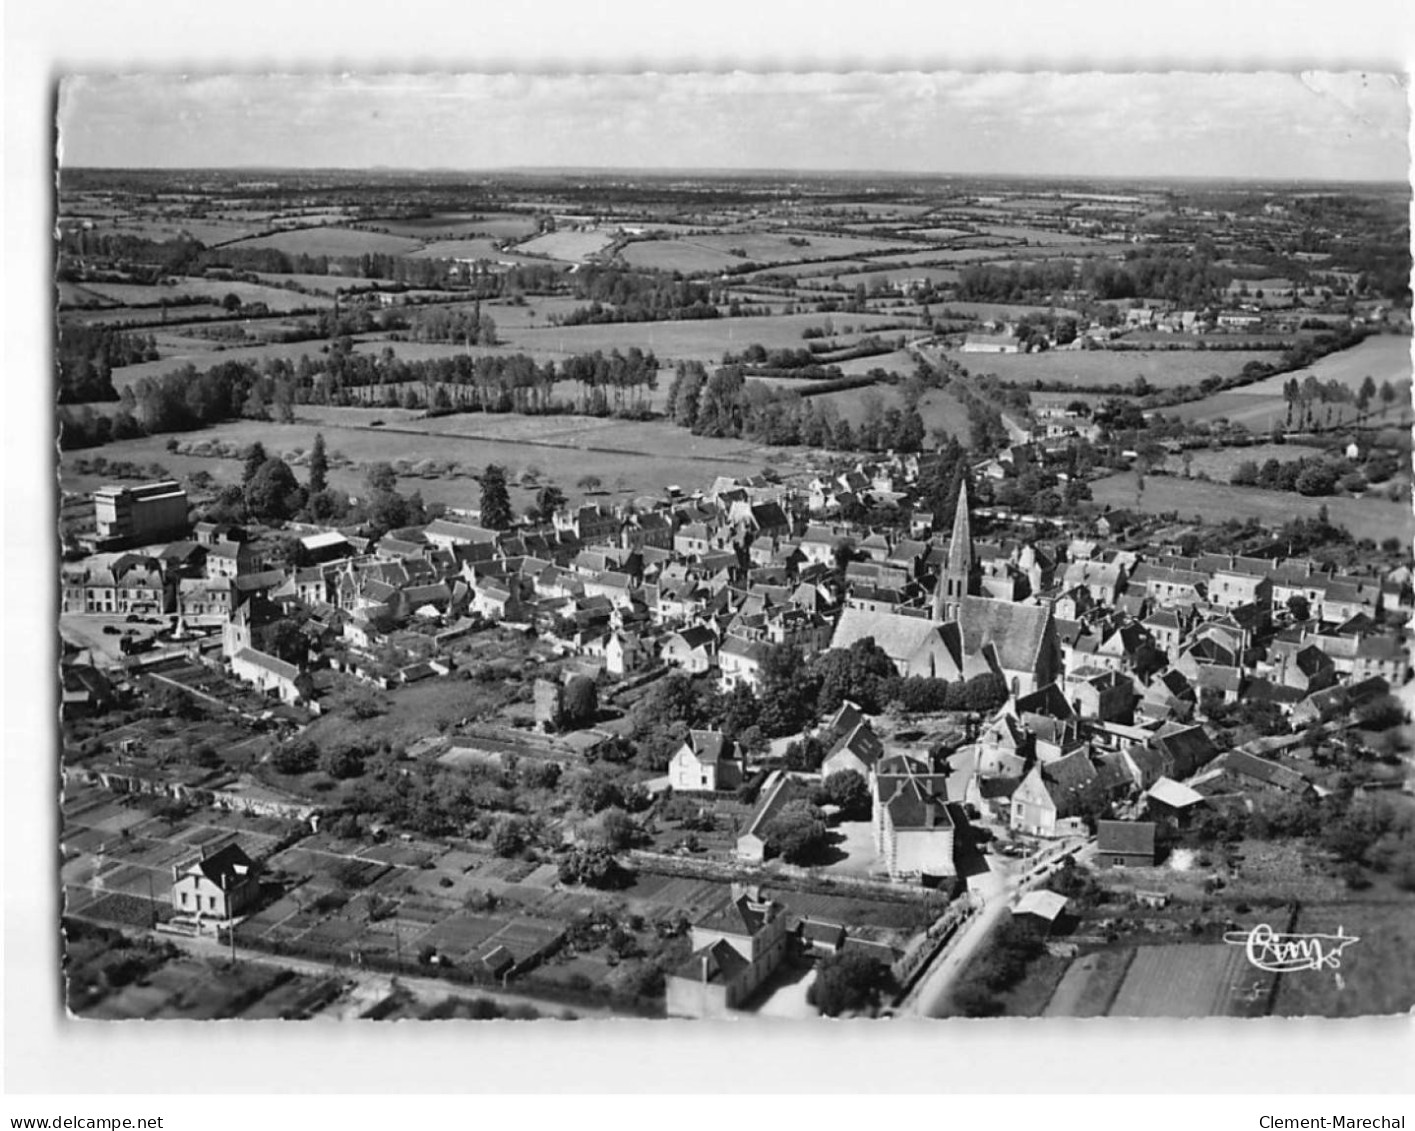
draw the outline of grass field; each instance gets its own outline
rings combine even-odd
[[[1280,355],[1270,352],[1225,351],[1050,350],[1031,354],[976,354],[956,353],[953,358],[974,373],[991,373],[1005,381],[1026,384],[1036,380],[1073,382],[1079,385],[1112,385],[1118,388],[1130,386],[1140,375],[1154,388],[1166,388],[1198,382],[1211,375],[1226,377],[1236,376],[1248,362],[1276,363]],[[948,309],[957,310],[961,304],[950,304]]]
[[[81,295],[91,295],[119,305],[143,306],[190,297],[208,298],[219,305],[227,294],[236,294],[244,303],[263,302],[274,312],[329,306],[333,301],[321,295],[305,294],[274,286],[206,279],[182,278],[172,286],[143,286],[135,284],[89,283],[76,287],[70,284],[61,284],[61,303],[66,301],[66,287],[73,287],[74,301],[82,301]],[[184,308],[176,308],[168,313],[173,318],[181,318]]]
[[[536,426],[536,440],[393,431],[361,424],[230,422],[181,437],[184,441],[225,441],[243,447],[259,439],[270,452],[310,451],[316,431],[323,432],[330,453],[341,453],[352,463],[331,468],[330,485],[358,497],[362,492],[366,466],[376,462],[436,460],[479,472],[488,462],[507,466],[513,505],[518,511],[532,502],[534,491],[514,484],[518,475],[530,465],[539,468],[546,479],[556,482],[572,500],[584,496],[575,484],[587,474],[599,477],[605,490],[620,496],[660,493],[666,484],[695,485],[710,482],[715,476],[755,474],[768,464],[779,465],[793,454],[736,440],[695,437],[664,423],[592,422],[603,427],[582,437],[575,434],[575,417],[519,418]],[[167,452],[165,435],[111,443],[101,450],[106,459],[159,463],[181,478],[204,469],[223,485],[240,482],[240,460],[175,455]],[[475,507],[480,493],[470,478],[409,479],[400,480],[401,491],[420,490],[425,500],[460,507]],[[76,475],[72,462],[92,453],[69,452],[60,459],[65,490],[90,491],[103,484],[103,477]],[[467,428],[492,427],[511,417],[474,415],[440,419],[467,422]],[[381,410],[348,410],[363,413],[366,422],[388,416]],[[539,434],[559,425],[566,429],[553,441]]]
[[[1232,518],[1256,518],[1274,529],[1296,517],[1314,518],[1324,504],[1332,522],[1348,529],[1355,538],[1380,541],[1396,535],[1408,543],[1415,528],[1415,517],[1409,504],[1380,499],[1310,498],[1293,493],[1269,491],[1258,488],[1237,488],[1224,484],[1170,476],[1147,476],[1143,492],[1137,498],[1135,473],[1126,472],[1091,482],[1093,499],[1096,503],[1151,513],[1177,512],[1182,521],[1196,518],[1210,523]]]
[[[1408,385],[1412,378],[1411,338],[1396,335],[1382,334],[1369,337],[1353,348],[1326,355],[1309,368],[1273,376],[1246,388],[1246,392],[1256,395],[1276,393],[1280,395],[1284,384],[1294,377],[1301,383],[1310,374],[1322,382],[1335,380],[1353,390],[1358,389],[1369,374],[1378,386],[1387,379],[1393,383]]]
[[[1415,899],[1395,897],[1385,901],[1308,904],[1300,910],[1295,932],[1335,934],[1339,929],[1360,939],[1343,950],[1340,970],[1306,971],[1282,974],[1273,1011],[1278,1016],[1346,1017],[1406,1013],[1415,1007]]]
[[[424,218],[380,221],[378,226],[387,230],[389,234],[416,239],[436,240],[461,238],[471,235],[482,235],[499,239],[531,236],[536,230],[535,218],[511,214],[493,214],[477,218],[475,213],[440,213]]]
[[[1238,1015],[1248,1004],[1261,998],[1268,984],[1268,977],[1248,964],[1243,947],[1221,943],[1208,945],[1138,946],[1108,1014],[1114,1017],[1163,1018],[1195,1018]]]
[[[622,249],[618,256],[630,267],[667,271],[678,271],[688,274],[718,272],[735,265],[740,265],[742,260],[722,250],[704,245],[694,238],[636,240]]]
[[[334,227],[313,227],[287,231],[240,241],[231,246],[243,248],[274,248],[291,255],[303,254],[313,256],[356,256],[366,254],[404,255],[418,249],[419,241],[408,238]]]
[[[923,280],[936,284],[956,283],[959,277],[959,270],[948,268],[911,268],[906,267],[872,271],[864,271],[851,274],[828,273],[801,275],[799,279],[800,285],[804,287],[846,286],[851,288],[862,284],[869,290],[877,284],[895,285],[901,283],[908,284]]]
[[[572,263],[582,263],[609,246],[615,240],[615,233],[606,230],[584,231],[567,231],[548,232],[518,245],[517,250],[524,252]]]
[[[831,324],[837,343],[843,348],[880,327],[901,321],[898,315],[850,314],[821,315],[812,313],[780,316],[512,329],[498,336],[505,339],[504,346],[564,355],[637,347],[655,352],[661,362],[693,360],[720,364],[723,352],[738,352],[755,343],[769,349],[805,347],[802,331]]]
[[[485,259],[523,264],[529,264],[539,262],[529,257],[499,250],[495,241],[486,237],[468,237],[434,241],[411,253],[409,258],[476,259]]]
[[[1136,950],[1130,948],[1097,951],[1075,959],[1071,962],[1044,1009],[1043,1016],[1080,1018],[1104,1016],[1111,1007],[1133,959]]]

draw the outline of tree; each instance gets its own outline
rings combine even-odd
[[[817,965],[816,977],[807,994],[808,1000],[824,1016],[835,1017],[843,1013],[854,1013],[877,1007],[882,996],[893,988],[894,982],[890,968],[878,958],[856,951],[844,950],[830,956]]]
[[[765,825],[763,832],[768,850],[780,856],[788,863],[799,864],[809,860],[827,843],[828,831],[819,809],[807,800],[795,800],[785,804],[779,813]]]
[[[1307,621],[1311,615],[1310,601],[1303,595],[1295,594],[1288,598],[1286,604],[1293,621]]]
[[[290,467],[282,460],[276,458],[267,460],[245,485],[244,499],[247,512],[256,519],[269,522],[283,522],[302,507],[304,500],[302,491]]]
[[[598,492],[602,486],[602,481],[600,477],[590,474],[582,477],[577,481],[576,487],[587,494],[592,494]]]
[[[619,888],[629,877],[608,848],[599,846],[590,846],[574,850],[560,862],[558,870],[560,882],[568,884],[580,884],[599,889]]]
[[[325,443],[322,433],[316,433],[314,440],[309,462],[309,470],[308,491],[311,496],[317,495],[327,489],[327,482],[328,462]]]
[[[1379,389],[1379,394],[1382,404],[1382,416],[1385,416],[1397,398],[1397,391],[1391,381],[1385,379],[1382,383]]]
[[[847,769],[834,772],[826,777],[816,794],[817,802],[839,806],[843,820],[862,820],[869,817],[871,809],[871,795],[869,787],[864,778],[855,770]]]
[[[498,823],[493,833],[491,844],[493,850],[499,857],[508,858],[520,855],[527,847],[528,839],[525,823],[521,819],[514,817],[507,817]]]
[[[365,474],[365,485],[370,492],[377,494],[394,492],[397,485],[397,474],[393,467],[387,462],[376,462],[368,467]]]
[[[505,468],[496,464],[488,464],[479,480],[481,488],[481,525],[488,529],[501,531],[509,529],[512,525],[513,517],[506,480]]]
[[[563,491],[557,486],[553,484],[548,484],[541,488],[536,497],[536,508],[539,517],[542,521],[547,520],[567,502]]]
[[[245,455],[242,478],[242,485],[248,484],[269,458],[262,444],[257,440],[247,450]]]
[[[360,776],[364,773],[367,751],[361,747],[350,744],[333,747],[325,751],[320,760],[320,768],[330,776],[341,780]]]
[[[597,689],[593,680],[583,675],[576,675],[569,680],[564,690],[562,715],[565,726],[576,727],[586,725],[594,721],[598,713]]]
[[[309,739],[297,738],[278,747],[271,756],[270,763],[280,773],[293,775],[306,773],[317,767],[319,760],[319,751]]]

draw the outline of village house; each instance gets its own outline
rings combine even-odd
[[[669,785],[677,792],[714,792],[735,790],[742,783],[743,771],[742,761],[737,757],[735,743],[718,731],[691,730],[688,739],[671,758],[668,770]]]
[[[722,1018],[741,1008],[786,958],[788,942],[786,909],[754,887],[740,888],[734,885],[731,895],[693,924],[691,931],[692,956],[666,978],[666,1011],[669,1017]]]
[[[1157,862],[1156,824],[1148,821],[1099,820],[1097,824],[1097,843],[1096,862],[1101,867],[1151,867]]]
[[[231,843],[210,855],[204,851],[198,860],[185,867],[173,864],[172,877],[171,903],[175,912],[182,915],[225,922],[240,915],[259,901],[260,887],[255,864],[237,844]]]
[[[886,870],[891,879],[933,882],[955,876],[954,840],[957,821],[947,802],[946,775],[928,773],[922,762],[899,755],[880,762],[877,773],[872,776],[872,823],[877,851],[883,856]]]

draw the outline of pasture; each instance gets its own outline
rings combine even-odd
[[[583,263],[604,250],[614,242],[615,233],[605,230],[579,231],[567,230],[546,233],[517,245],[517,250],[527,254],[532,254],[572,263]]]
[[[681,272],[685,274],[716,273],[740,264],[742,260],[723,251],[699,243],[696,239],[681,238],[677,239],[645,239],[632,241],[619,252],[618,258],[631,267],[643,269]]]
[[[1194,518],[1209,524],[1232,518],[1243,520],[1254,518],[1274,529],[1297,517],[1315,518],[1322,507],[1326,505],[1332,523],[1346,528],[1357,539],[1369,539],[1378,543],[1394,535],[1408,543],[1415,532],[1415,516],[1408,502],[1394,502],[1379,498],[1321,498],[1170,476],[1146,476],[1143,491],[1136,493],[1136,473],[1126,472],[1091,481],[1092,499],[1098,504],[1157,514],[1176,512],[1182,521]]]
[[[536,227],[534,217],[513,214],[493,214],[481,216],[475,213],[448,212],[426,217],[380,221],[378,225],[392,235],[425,240],[456,239],[474,235],[486,236],[498,239],[523,238],[534,234]]]
[[[317,294],[312,295],[281,287],[215,279],[180,278],[171,285],[147,286],[142,285],[94,282],[77,286],[70,284],[61,285],[61,307],[67,303],[67,295],[77,302],[84,296],[96,296],[99,300],[129,307],[155,306],[178,299],[201,298],[219,306],[228,294],[234,294],[245,304],[261,302],[274,312],[284,312],[331,306],[333,300]],[[184,308],[176,308],[170,313],[174,320],[181,317]]]
[[[1192,1018],[1245,1015],[1264,999],[1272,977],[1249,966],[1243,947],[1219,943],[1138,947],[1109,1010],[1109,1017]]]
[[[1255,395],[1282,393],[1283,385],[1294,377],[1301,383],[1310,375],[1323,383],[1334,380],[1355,391],[1369,375],[1378,386],[1386,379],[1397,385],[1410,383],[1412,375],[1411,338],[1396,335],[1382,334],[1369,337],[1354,347],[1326,355],[1308,368],[1273,376],[1248,387],[1246,391]]]
[[[408,259],[453,259],[476,260],[480,259],[524,265],[542,262],[530,257],[500,250],[495,240],[484,237],[468,237],[434,241],[409,254]]]
[[[875,331],[899,322],[898,316],[869,314],[823,315],[813,313],[775,316],[512,329],[503,334],[497,329],[505,347],[565,355],[636,347],[654,352],[662,362],[693,359],[717,365],[725,352],[738,352],[755,343],[770,349],[800,349],[806,344],[801,332],[829,324],[834,333],[834,341],[842,348]]]
[[[1035,381],[1072,383],[1078,386],[1108,385],[1120,390],[1131,387],[1140,376],[1152,387],[1164,389],[1182,385],[1196,385],[1208,376],[1236,377],[1249,362],[1276,363],[1281,355],[1273,352],[1094,350],[1067,349],[1025,354],[970,354],[958,351],[951,356],[973,374],[993,374],[1004,381],[1026,386]],[[964,304],[948,304],[948,311],[963,309]]]
[[[957,269],[941,268],[895,268],[875,271],[862,271],[851,274],[836,274],[806,275],[799,278],[800,285],[804,287],[821,287],[839,285],[851,288],[863,284],[869,291],[877,285],[895,286],[901,284],[907,285],[923,281],[936,285],[957,283],[959,275]]]
[[[399,423],[389,419],[393,410],[345,409],[347,415],[334,424],[321,408],[313,418],[289,424],[238,420],[176,437],[180,443],[225,443],[240,451],[258,439],[270,453],[288,456],[311,449],[315,432],[323,432],[331,456],[330,485],[356,497],[365,492],[363,481],[369,464],[402,461],[409,467],[428,461],[441,472],[439,478],[400,477],[401,492],[421,491],[424,500],[459,507],[475,506],[480,492],[471,477],[491,462],[507,467],[513,505],[518,511],[533,502],[534,488],[517,486],[519,475],[534,466],[543,480],[556,482],[573,501],[585,495],[576,485],[583,476],[598,476],[607,492],[624,497],[660,493],[666,484],[700,485],[720,476],[755,474],[768,464],[782,465],[795,454],[738,440],[697,437],[662,422],[631,422],[574,417],[521,417],[475,414]],[[161,464],[180,479],[205,470],[222,486],[241,482],[240,459],[168,453],[165,435],[110,443],[101,450],[105,459]],[[91,491],[105,482],[104,477],[77,474],[73,463],[94,453],[81,451],[62,454],[61,472],[66,490]],[[390,420],[384,427],[371,426],[374,420]],[[429,424],[447,428],[446,432],[430,431]],[[445,474],[449,465],[455,465],[456,476]]]
[[[338,227],[309,227],[280,232],[235,242],[230,246],[248,249],[261,248],[273,248],[290,255],[329,256],[358,256],[366,254],[405,255],[418,249],[420,241],[402,237]]]

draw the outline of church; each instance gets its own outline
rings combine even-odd
[[[858,640],[870,636],[889,655],[901,675],[943,679],[953,681],[991,672],[1002,675],[1012,695],[1026,695],[1054,681],[1062,667],[1050,607],[1016,603],[981,595],[982,581],[974,550],[966,484],[961,487],[947,558],[937,583],[929,616],[845,609],[838,624],[830,647],[847,648]]]

